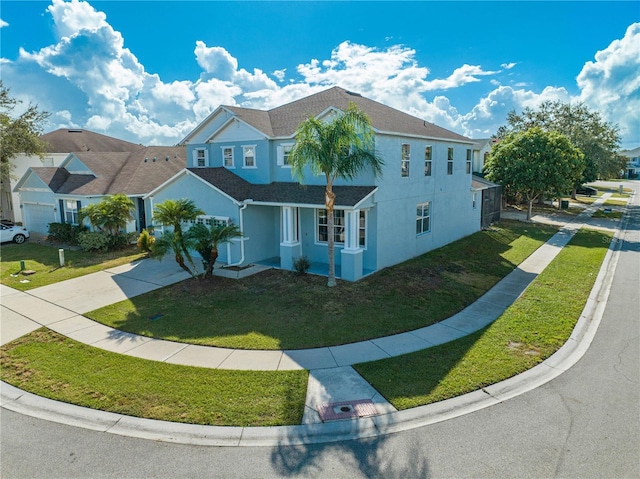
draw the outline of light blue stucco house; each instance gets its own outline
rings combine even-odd
[[[352,181],[339,180],[335,185],[336,276],[352,281],[444,245],[479,230],[482,186],[472,185],[472,163],[474,142],[468,138],[338,87],[334,87],[268,111],[228,106],[219,106],[181,142],[187,149],[187,167],[146,195],[151,207],[167,199],[190,198],[206,213],[198,222],[233,222],[242,229],[244,236],[221,250],[220,260],[230,265],[266,264],[292,270],[295,259],[304,255],[314,263],[327,265],[327,229],[324,205],[325,179],[306,172],[303,186],[293,178],[287,156],[295,140],[295,131],[301,122],[312,116],[322,119],[346,110],[351,101],[369,116],[375,132],[376,150],[385,163],[382,176],[376,180],[371,172],[363,173]]]

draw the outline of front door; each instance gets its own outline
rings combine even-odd
[[[140,198],[137,198],[138,205],[137,203],[138,209],[138,231],[140,232],[144,229],[146,228],[146,217],[144,199],[139,197]]]

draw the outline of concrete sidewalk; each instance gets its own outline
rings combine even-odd
[[[413,331],[377,339],[333,347],[286,351],[249,351],[191,345],[149,338],[115,330],[83,317],[82,313],[186,279],[188,275],[172,262],[143,261],[25,292],[1,286],[2,318],[0,340],[3,344],[40,327],[44,326],[78,341],[107,350],[146,359],[199,367],[245,370],[280,370],[309,369],[310,376],[303,424],[310,425],[321,422],[322,408],[329,404],[346,404],[346,409],[357,406],[360,401],[371,401],[378,415],[394,414],[395,409],[350,367],[354,364],[402,355],[461,338],[486,326],[499,317],[505,309],[517,299],[531,282],[556,256],[578,230],[588,222],[591,213],[610,196],[604,195],[563,228],[512,272],[474,303],[455,315],[439,323]],[[11,391],[11,395],[22,396],[3,383],[3,391]],[[179,426],[171,425],[168,430],[173,431]],[[404,411],[401,416],[414,414]],[[310,440],[305,431],[304,441]],[[488,401],[484,396],[480,404]]]

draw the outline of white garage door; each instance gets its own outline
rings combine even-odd
[[[53,205],[42,205],[24,204],[23,208],[24,218],[24,223],[28,230],[32,232],[44,234],[48,234],[48,224],[56,221],[54,209]]]

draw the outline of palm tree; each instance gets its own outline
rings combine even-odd
[[[160,259],[169,251],[174,252],[176,262],[180,265],[180,267],[195,277],[196,271],[189,249],[195,245],[187,235],[186,239],[182,228],[182,224],[187,221],[192,221],[205,212],[196,207],[195,203],[191,200],[184,198],[177,200],[169,199],[155,206],[153,217],[155,222],[162,225],[171,227],[172,231],[164,232],[162,236],[155,241],[152,252],[152,257]],[[185,257],[191,265],[193,270],[185,264]]]
[[[356,107],[355,103],[350,103],[346,112],[335,117],[329,122],[324,122],[316,118],[310,118],[301,123],[296,132],[296,143],[290,154],[293,175],[302,180],[304,168],[308,165],[314,175],[324,174],[326,182],[325,204],[327,212],[329,276],[327,286],[332,287],[336,285],[335,273],[334,222],[334,213],[335,195],[333,191],[333,182],[339,178],[351,180],[368,168],[372,169],[376,177],[382,173],[383,160],[376,155],[373,129],[367,115]]]
[[[231,241],[235,238],[243,236],[242,232],[236,224],[214,223],[209,229],[203,224],[197,224],[191,227],[187,234],[196,241],[195,249],[200,253],[206,266],[204,274],[204,278],[212,277],[213,269],[219,253],[218,246]]]
[[[82,208],[79,213],[81,222],[86,217],[92,225],[100,231],[109,235],[114,236],[120,234],[121,230],[125,229],[128,222],[134,220],[135,205],[133,201],[124,194],[120,193],[106,197],[99,202],[90,204]]]

